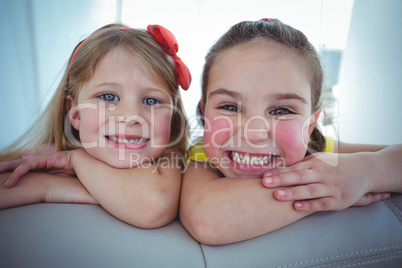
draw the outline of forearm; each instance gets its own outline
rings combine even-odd
[[[362,144],[356,144],[340,142],[335,142],[335,150],[334,148],[335,153],[349,153],[368,152],[376,152],[381,150],[387,147],[388,146],[382,145]]]
[[[266,189],[261,184],[261,179],[246,179],[222,178],[210,181],[204,184],[192,183],[187,174],[183,183],[180,212],[180,217],[183,224],[193,237],[202,243],[214,245],[225,244],[236,242],[259,236],[278,229],[296,221],[312,213],[309,212],[299,212],[294,210],[292,206],[292,202],[281,202],[274,199],[273,194],[273,189]]]
[[[14,187],[9,189],[4,187],[4,183],[8,178],[11,173],[2,173],[0,176],[1,181],[0,192],[0,209],[2,209],[20,206],[37,203],[43,202],[44,200],[46,189],[46,184],[44,178],[30,173],[24,176],[21,180],[19,184]]]
[[[395,192],[402,193],[402,145],[402,144],[389,146],[375,153],[367,155],[369,163],[365,163],[367,168],[372,171],[370,174],[373,180],[372,191],[375,192]]]
[[[143,166],[130,169],[116,169],[88,155],[86,152],[80,151],[79,154],[74,155],[73,166],[78,178],[82,183],[101,205],[110,213],[121,220],[138,227],[147,228],[154,228],[162,226],[170,222],[177,216],[179,198],[181,175],[179,170],[176,179],[171,179],[168,175],[165,179],[151,163]]]
[[[2,209],[43,202],[52,203],[86,203],[95,204],[97,203],[80,182],[75,178],[42,173],[31,172],[23,176],[17,185],[10,188],[5,188],[3,184],[8,178],[11,173],[4,173],[0,174],[0,209]]]

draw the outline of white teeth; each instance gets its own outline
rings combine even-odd
[[[245,163],[249,164],[250,162],[250,158],[247,154],[243,159],[243,163]]]
[[[272,155],[258,156],[260,157],[254,156],[250,157],[249,155],[243,155],[236,152],[232,152],[231,155],[232,160],[237,163],[241,164],[258,165],[265,165],[271,162],[273,158],[273,156]]]
[[[131,140],[117,138],[117,137],[108,136],[108,139],[114,142],[121,143],[125,143],[136,144],[143,143],[147,142],[148,139],[144,138],[140,139],[129,139]]]

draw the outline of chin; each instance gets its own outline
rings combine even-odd
[[[103,160],[103,162],[104,162],[110,166],[116,168],[120,169],[124,169],[133,168],[137,166],[137,165],[129,163],[131,162],[127,160]]]

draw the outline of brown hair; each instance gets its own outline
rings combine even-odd
[[[201,99],[197,107],[197,113],[200,123],[204,125],[201,107],[201,103],[206,103],[206,96],[210,70],[218,57],[231,48],[258,40],[262,40],[277,44],[300,56],[306,64],[310,80],[311,92],[312,110],[317,111],[320,107],[320,102],[323,78],[323,72],[320,61],[319,55],[313,46],[302,32],[290,26],[283,23],[277,19],[272,19],[268,21],[263,20],[259,21],[247,21],[241,22],[233,26],[212,46],[207,55],[202,75],[202,92]],[[311,141],[307,153],[314,152],[321,152],[325,147],[325,139],[319,130],[316,125],[311,135]]]
[[[47,146],[54,145],[56,151],[75,149],[80,147],[78,131],[73,128],[69,120],[66,104],[66,97],[71,96],[75,101],[83,84],[91,79],[99,62],[108,52],[117,47],[121,47],[131,53],[133,60],[159,83],[169,90],[174,102],[174,109],[172,117],[170,142],[172,151],[184,155],[187,148],[188,130],[188,124],[181,99],[176,76],[175,65],[172,59],[147,31],[129,28],[125,29],[123,25],[111,24],[98,29],[99,33],[93,35],[78,44],[71,55],[62,79],[46,109],[29,130],[6,149],[0,157],[0,161],[20,158],[22,154],[39,152],[44,150]],[[79,46],[85,40],[85,44],[76,52],[74,60],[70,65],[71,59]]]

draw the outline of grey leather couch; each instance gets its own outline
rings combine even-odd
[[[68,204],[37,204],[0,211],[0,267],[113,267],[276,267],[402,267],[402,195],[395,195],[389,199],[363,207],[354,207],[338,212],[324,212],[314,214],[284,228],[257,238],[224,246],[209,246],[200,244],[191,237],[183,227],[178,219],[163,228],[148,230],[133,227],[113,217],[99,206]]]

